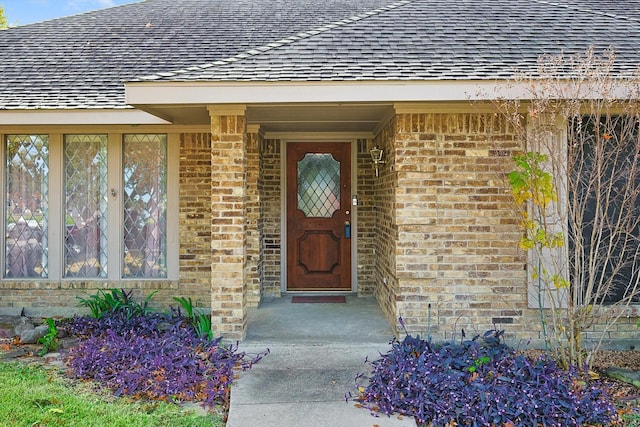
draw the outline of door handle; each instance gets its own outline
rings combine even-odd
[[[350,221],[345,221],[344,226],[344,237],[348,239],[352,238],[351,237],[351,225]]]

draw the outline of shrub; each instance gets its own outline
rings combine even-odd
[[[117,311],[121,311],[126,313],[128,317],[142,316],[153,311],[149,306],[149,303],[157,291],[152,292],[145,300],[142,304],[135,301],[132,297],[133,290],[126,291],[123,289],[110,289],[108,292],[104,290],[100,290],[95,294],[85,298],[78,297],[79,301],[79,306],[86,307],[91,311],[91,315],[95,318],[100,318],[106,314]]]
[[[211,316],[194,309],[193,303],[191,298],[179,297],[174,297],[174,299],[187,313],[187,317],[190,319],[191,323],[195,329],[198,336],[205,337],[210,340],[213,339],[213,334],[211,320]],[[177,314],[181,315],[179,307]]]
[[[489,331],[483,335],[457,344],[447,343],[437,344],[408,335],[402,341],[392,340],[392,350],[370,364],[373,370],[369,376],[359,375],[356,379],[358,394],[356,398],[364,407],[376,413],[397,414],[414,417],[418,424],[437,426],[459,425],[464,426],[576,426],[592,424],[608,425],[617,418],[615,407],[605,392],[587,381],[586,377],[575,369],[561,370],[551,358],[543,357],[533,361],[517,353],[501,342],[502,331]],[[358,383],[368,378],[368,385],[362,386]]]
[[[117,395],[127,395],[131,397],[174,402],[181,401],[197,401],[210,408],[228,403],[230,387],[237,369],[247,370],[267,352],[250,357],[239,351],[237,345],[223,345],[220,338],[212,340],[198,334],[191,324],[191,319],[180,316],[175,312],[170,314],[148,313],[132,317],[130,310],[109,310],[102,313],[100,317],[76,317],[67,321],[64,326],[71,334],[79,337],[78,345],[69,350],[67,362],[73,375],[78,378],[97,381],[109,388]]]

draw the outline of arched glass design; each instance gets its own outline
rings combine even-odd
[[[335,211],[340,210],[340,162],[335,159],[331,154],[325,153],[307,153],[302,160],[298,161],[297,168],[298,192],[297,197],[298,205],[298,209],[304,213],[306,217],[310,217],[331,218]]]

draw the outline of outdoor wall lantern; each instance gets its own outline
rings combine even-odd
[[[370,150],[371,157],[374,165],[375,172],[375,176],[379,178],[379,164],[385,163],[383,159],[382,161],[383,155],[383,150],[378,147],[379,146],[373,146],[375,147]]]

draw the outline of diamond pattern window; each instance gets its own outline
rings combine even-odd
[[[306,217],[310,217],[331,218],[335,211],[340,210],[340,162],[335,159],[331,154],[325,153],[307,153],[303,159],[298,162],[297,169],[298,191],[297,199],[298,201],[298,209],[302,211]]]
[[[10,278],[48,278],[48,252],[47,245],[49,157],[49,140],[47,135],[7,135],[5,142],[5,164],[6,168],[5,187],[7,197],[5,223],[5,259],[4,276]]]
[[[167,135],[143,134],[124,135],[123,160],[123,168],[124,198],[123,202],[124,226],[124,258],[122,275],[126,278],[162,278],[167,276],[166,235],[167,173]]]
[[[177,280],[178,274],[176,226],[167,226],[169,217],[171,224],[177,224],[178,215],[177,204],[168,203],[169,198],[178,196],[177,184],[168,182],[169,174],[178,174],[178,145],[169,142],[177,136],[162,134],[131,134],[105,133],[71,134],[55,133],[46,135],[25,133],[0,135],[0,204],[3,220],[0,224],[0,265],[0,279],[32,282],[37,279],[60,280],[93,280],[115,282],[120,280],[163,279]]]
[[[108,194],[107,171],[107,135],[65,135],[64,146],[64,188],[65,210],[64,247],[64,277],[101,278],[107,277],[107,214]]]

